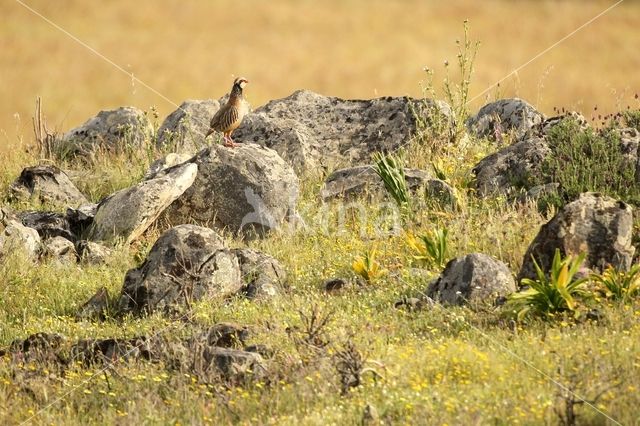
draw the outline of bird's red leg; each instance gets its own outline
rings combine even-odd
[[[225,139],[225,143],[224,146],[233,148],[234,147],[236,146],[231,137],[231,134],[229,133],[225,133],[224,135]]]

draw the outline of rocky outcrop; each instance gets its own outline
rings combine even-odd
[[[169,311],[182,305],[188,306],[191,302],[206,298],[221,298],[231,295],[243,293],[250,297],[267,297],[276,294],[285,278],[283,269],[274,258],[259,252],[241,249],[231,250],[225,247],[221,238],[212,229],[191,225],[180,225],[165,232],[156,242],[142,265],[126,273],[118,310],[122,313],[130,312],[137,314],[159,311]]]
[[[427,297],[444,304],[460,305],[472,302],[486,301],[493,302],[497,296],[505,296],[516,291],[516,284],[510,269],[502,262],[487,255],[479,253],[474,253],[449,261],[440,277],[431,283],[427,290]]]
[[[173,112],[163,121],[158,131],[158,138],[157,142],[160,147],[172,146],[178,153],[194,153],[206,146],[205,136],[207,133],[211,119],[221,106],[218,100],[186,100]]]
[[[539,264],[543,271],[549,271],[556,248],[564,255],[577,255],[584,252],[586,257],[583,267],[596,271],[602,271],[606,266],[611,265],[619,270],[625,271],[630,268],[635,249],[632,244],[633,213],[629,205],[598,193],[584,193],[576,200],[568,204],[542,227],[525,254],[522,267],[517,280],[524,278],[536,279],[536,274],[533,259]]]
[[[234,134],[234,140],[241,142],[253,142],[273,149],[299,173],[309,172],[316,173],[323,169],[369,162],[373,153],[392,151],[408,143],[418,129],[413,109],[419,114],[427,114],[432,109],[424,107],[422,102],[408,97],[389,97],[366,100],[348,100],[324,96],[305,90],[299,90],[286,98],[272,101],[247,116]],[[444,103],[426,100],[425,103],[443,114],[450,114],[450,107]]]
[[[80,192],[63,171],[54,166],[48,165],[40,165],[23,169],[20,175],[11,185],[9,189],[12,197],[21,200],[29,200],[34,199],[42,203],[47,203],[65,206],[77,206],[88,203],[86,197]]]
[[[143,111],[133,107],[121,107],[116,109],[101,111],[94,117],[90,119],[80,126],[71,130],[64,135],[60,143],[64,144],[67,152],[77,155],[84,155],[93,153],[98,148],[116,150],[125,146],[140,146],[151,137],[153,128],[146,115]]]
[[[534,126],[540,123],[544,120],[544,116],[526,101],[516,98],[498,100],[488,104],[481,108],[477,114],[469,118],[466,124],[469,132],[481,138],[488,138],[492,140],[502,140],[504,134],[514,132],[516,140],[522,137]]]
[[[237,148],[231,148],[215,145],[200,152],[190,162],[197,165],[198,172],[194,182],[167,210],[165,216],[172,224],[188,223],[194,221],[210,224],[216,228],[240,234],[246,237],[263,236],[271,230],[278,228],[295,208],[299,190],[297,177],[289,165],[273,150],[253,144],[238,144]]]
[[[170,153],[164,157],[159,159],[155,161],[150,165],[149,170],[145,173],[144,180],[148,180],[154,178],[160,173],[166,170],[175,166],[183,163],[191,159],[193,155],[174,153]]]
[[[164,174],[113,194],[101,202],[98,207],[89,232],[89,239],[96,241],[112,241],[121,238],[130,243],[142,234],[160,215],[170,204],[184,193],[194,182],[198,169],[196,164],[189,163],[173,169]]]

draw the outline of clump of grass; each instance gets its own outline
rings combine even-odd
[[[620,271],[610,266],[601,274],[593,274],[592,279],[599,285],[598,292],[608,299],[629,303],[640,295],[640,265],[636,264],[628,271]]]
[[[392,154],[376,153],[373,158],[375,171],[379,175],[383,182],[386,190],[400,207],[404,208],[408,207],[411,199],[410,192],[408,188],[402,163],[402,159],[398,156]]]
[[[420,235],[416,238],[412,233],[407,233],[407,242],[409,246],[414,253],[413,258],[423,265],[441,268],[446,264],[449,259],[449,252],[447,239],[448,233],[447,228],[437,228],[432,231],[425,234]]]
[[[579,316],[578,305],[578,298],[590,296],[586,288],[587,278],[576,279],[575,276],[585,258],[585,253],[575,256],[568,256],[563,259],[558,248],[556,249],[550,270],[548,274],[542,270],[539,264],[533,259],[536,271],[537,279],[524,278],[521,283],[529,288],[509,296],[508,305],[517,315],[518,319],[522,319],[529,314],[544,317],[550,317],[557,313],[568,311],[574,314],[575,317]]]
[[[577,197],[581,193],[589,191],[600,192],[635,205],[640,204],[640,191],[637,186],[629,183],[635,182],[635,164],[621,152],[621,137],[615,126],[611,125],[599,131],[591,129],[582,129],[575,119],[567,118],[550,130],[547,138],[551,154],[547,156],[539,171],[531,176],[530,186],[552,182],[560,184],[558,190],[539,199],[539,206],[543,211],[552,206],[560,208]]]

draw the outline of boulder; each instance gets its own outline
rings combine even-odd
[[[537,137],[522,140],[504,148],[499,151],[484,158],[473,168],[473,172],[476,176],[475,185],[479,196],[488,196],[501,194],[506,195],[521,188],[528,189],[531,185],[529,177],[533,172],[537,170],[551,152],[545,139]]]
[[[544,119],[544,115],[539,112],[527,102],[518,98],[513,98],[509,99],[503,99],[487,104],[480,109],[477,114],[469,118],[466,124],[469,132],[481,138],[488,138],[492,140],[502,140],[503,135],[512,131],[515,133],[516,139],[523,137],[534,125],[541,123]]]
[[[304,90],[300,90],[285,98],[272,101],[248,115],[233,135],[236,142],[253,142],[274,149],[299,173],[312,172],[336,167],[370,162],[373,153],[392,151],[408,143],[417,131],[417,123],[413,110],[422,115],[433,109],[423,107],[423,103],[432,107],[443,114],[451,115],[450,108],[446,103],[427,100],[421,101],[406,97],[387,97],[368,100],[346,100],[334,97],[328,97]]]
[[[426,181],[425,190],[425,194],[428,200],[434,201],[440,205],[455,208],[459,208],[459,200],[458,195],[455,189],[445,181],[438,179],[430,179]]]
[[[90,299],[81,306],[76,315],[76,319],[81,320],[91,320],[96,319],[101,320],[105,320],[105,314],[108,308],[109,302],[109,293],[105,287],[101,287]]]
[[[383,181],[377,173],[372,165],[365,165],[341,169],[334,172],[327,178],[320,192],[320,196],[323,201],[327,201],[339,197],[349,198],[369,194],[378,196],[386,193]],[[425,187],[428,181],[431,177],[427,171],[416,169],[404,169],[405,179],[410,190],[415,191],[422,187]]]
[[[94,203],[90,203],[81,206],[76,209],[72,208],[67,208],[65,215],[65,218],[68,223],[73,234],[78,238],[82,237],[90,228],[97,211],[98,204]]]
[[[198,172],[194,182],[166,211],[165,217],[173,224],[188,223],[192,221],[210,224],[218,229],[226,230],[248,237],[263,236],[271,230],[278,228],[295,208],[299,190],[297,177],[289,165],[273,150],[253,144],[240,144],[234,148],[215,145],[200,152],[189,162],[197,165]]]
[[[232,250],[225,248],[222,239],[212,229],[191,225],[180,225],[165,232],[156,242],[142,265],[127,272],[119,304],[119,311],[123,313],[130,312],[137,314],[158,311],[168,311],[180,305],[188,305],[194,300],[219,298],[243,293],[251,297],[266,297],[275,294],[286,278],[282,268],[276,260],[269,256],[253,250],[243,249]]]
[[[548,135],[551,129],[565,120],[570,119],[577,123],[580,130],[584,131],[590,128],[588,121],[581,113],[574,111],[568,111],[553,117],[548,118],[530,128],[526,135],[522,138],[531,137],[544,137]]]
[[[160,173],[168,169],[183,163],[189,160],[192,156],[187,154],[169,153],[164,157],[155,161],[150,165],[149,170],[145,173],[144,180],[148,180],[154,178]]]
[[[505,296],[516,291],[516,284],[510,269],[502,262],[490,256],[479,253],[473,253],[449,261],[441,275],[428,286],[427,293],[428,297],[443,304],[460,305],[470,302],[487,301],[493,302],[497,296]]]
[[[42,203],[48,203],[58,205],[71,206],[75,206],[88,203],[86,197],[80,192],[63,171],[54,166],[48,165],[40,165],[23,169],[20,175],[11,185],[9,189],[13,197],[20,200],[24,200],[35,199]]]
[[[280,293],[285,285],[286,279],[286,273],[278,261],[272,257],[256,250],[248,249],[234,249],[232,252],[237,258],[240,269],[244,287],[242,291],[245,296],[251,299],[264,299],[272,297]]]
[[[84,155],[93,153],[98,148],[112,150],[127,146],[141,146],[149,139],[153,132],[153,127],[143,111],[133,107],[121,107],[116,109],[101,111],[94,117],[90,119],[80,126],[71,130],[64,135],[61,142],[70,153],[77,155]]]
[[[76,243],[76,250],[81,261],[90,264],[101,264],[105,263],[112,253],[111,249],[101,244],[86,240],[81,240]]]
[[[547,223],[541,227],[540,231],[530,245],[524,257],[518,280],[525,278],[535,279],[537,277],[532,256],[544,271],[549,271],[556,248],[564,255],[577,255],[584,252],[586,257],[583,267],[596,271],[601,271],[609,265],[626,272],[630,267],[635,249],[632,243],[633,215],[631,207],[625,203],[597,193],[584,193],[576,200],[568,204]]]
[[[44,250],[44,254],[64,264],[74,264],[77,260],[77,256],[74,243],[60,236],[55,236],[44,241],[43,246]]]
[[[160,176],[123,190],[116,192],[101,202],[98,207],[89,232],[89,239],[96,241],[112,241],[118,238],[123,238],[128,244],[141,235],[160,215],[167,207],[190,187],[195,180],[198,169],[197,164],[189,163],[175,168]]]
[[[34,259],[36,258],[40,247],[41,239],[36,230],[25,226],[14,220],[4,220],[0,227],[0,241],[0,258],[16,252],[22,252],[27,258]]]
[[[36,230],[42,240],[60,236],[71,241],[75,241],[76,237],[72,224],[65,215],[56,212],[34,211],[29,211],[25,212],[21,212],[18,216],[23,225]]]
[[[194,153],[207,146],[205,136],[207,133],[211,119],[221,106],[218,100],[186,100],[173,112],[164,120],[159,129],[157,143],[160,148],[170,146],[180,153]]]

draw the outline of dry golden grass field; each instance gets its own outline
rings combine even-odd
[[[368,98],[386,95],[420,95],[425,65],[436,71],[436,82],[443,77],[443,60],[455,61],[455,40],[462,35],[462,21],[469,18],[472,38],[482,41],[470,94],[474,97],[613,4],[615,1],[540,1],[466,0],[440,1],[414,0],[238,1],[222,0],[107,2],[25,0],[25,4],[126,70],[164,96],[159,96],[70,38],[15,0],[0,2],[0,127],[2,148],[14,146],[21,135],[26,142],[32,138],[31,117],[36,96],[42,96],[49,125],[62,131],[74,127],[100,110],[130,104],[145,109],[156,105],[162,118],[186,98],[216,98],[227,92],[233,75],[244,75],[252,81],[247,95],[254,107],[303,87],[327,95],[354,98]],[[640,3],[628,0],[618,6],[504,81],[498,91],[491,90],[471,103],[472,110],[480,107],[487,97],[521,96],[548,114],[554,106],[573,107],[587,113],[596,105],[607,113],[627,104],[640,86],[639,29]]]

